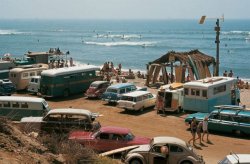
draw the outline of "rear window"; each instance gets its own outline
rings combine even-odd
[[[129,96],[124,96],[123,95],[122,100],[129,101],[134,101],[134,98]]]
[[[107,92],[116,93],[117,93],[117,89],[109,88],[108,87]]]

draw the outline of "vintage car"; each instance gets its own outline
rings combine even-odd
[[[142,111],[146,108],[150,107],[155,106],[156,98],[156,96],[151,93],[147,91],[136,91],[132,92],[125,94],[122,95],[121,100],[118,101],[118,107],[123,108],[126,110],[133,110],[138,111],[138,110]]]
[[[10,96],[12,94],[16,91],[16,88],[12,82],[8,79],[0,79],[0,95],[6,95]]]
[[[155,137],[151,140],[150,144],[145,145],[141,145],[137,147],[132,148],[128,151],[122,154],[122,161],[126,163],[127,164],[152,164],[158,163],[179,164],[204,164],[203,158],[195,153],[192,147],[184,141],[178,138],[172,137],[166,137],[164,136],[160,137]],[[168,151],[162,152],[161,149],[163,147],[167,147]]]
[[[250,111],[241,106],[231,105],[223,105],[214,107],[218,109],[216,109],[210,113],[196,113],[188,115],[185,119],[186,126],[190,124],[193,117],[195,117],[198,122],[203,120],[206,117],[208,117],[208,129],[211,130],[222,132],[242,134],[250,134]]]
[[[249,164],[250,162],[250,154],[237,154],[232,152],[232,154],[231,152],[229,156],[228,154],[225,158],[218,162],[218,164]]]
[[[74,129],[80,129],[86,131],[94,131],[100,128],[100,124],[99,122],[95,122],[95,118],[99,116],[99,114],[90,112],[89,110],[68,108],[69,109],[55,109],[51,110],[43,117],[26,117],[22,118],[20,122],[21,128],[26,131],[48,132],[65,133],[66,133]]]
[[[101,127],[98,131],[94,132],[74,131],[71,132],[68,139],[76,141],[85,146],[95,150],[95,151],[102,152],[120,148],[130,146],[132,145],[147,144],[150,142],[150,138],[142,137],[137,137],[132,134],[130,130],[126,128],[110,126],[105,126],[107,127]]]
[[[121,84],[116,84],[109,86],[105,92],[103,93],[102,100],[103,100],[109,103],[115,103],[119,100],[120,100],[122,95],[126,93],[127,93],[138,90],[142,90],[146,91],[148,89],[145,87],[138,87],[131,83],[119,83]]]
[[[90,86],[87,91],[86,90],[85,96],[89,98],[101,98],[102,94],[106,91],[107,87],[111,86],[110,85],[110,82],[106,81],[95,81],[93,82],[92,82]]]

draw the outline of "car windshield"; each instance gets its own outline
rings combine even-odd
[[[129,141],[133,140],[135,136],[131,133],[129,133],[125,136],[125,140]]]
[[[117,89],[112,88],[108,88],[107,91],[107,92],[116,93],[118,92]]]

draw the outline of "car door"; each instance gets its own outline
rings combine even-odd
[[[208,129],[213,130],[218,130],[216,131],[220,130],[221,126],[220,124],[221,124],[220,116],[219,113],[213,113],[211,114],[210,115],[208,121]]]
[[[168,156],[165,155],[167,154],[162,154],[161,151],[161,147],[164,145],[154,145],[150,150],[147,157],[148,157],[148,163],[151,164],[168,164]]]
[[[186,155],[185,152],[185,148],[184,150],[181,146],[172,144],[168,146],[170,147],[169,151],[169,163],[167,164],[176,164],[183,159]]]
[[[51,132],[61,132],[62,128],[62,126],[61,122],[62,116],[61,114],[53,114],[53,113],[48,115],[44,118],[43,119],[43,120],[41,124],[41,129],[42,131]]]

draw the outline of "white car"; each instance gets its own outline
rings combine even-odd
[[[250,164],[250,154],[240,154],[230,153],[230,155],[227,155],[224,159],[217,163],[220,164]]]
[[[141,145],[135,146],[130,149],[126,150],[128,151],[124,153],[123,154],[121,158],[123,162],[127,164],[156,164],[160,163],[177,164],[203,164],[205,163],[202,157],[196,154],[191,146],[184,141],[178,138],[162,136],[163,137],[154,137],[148,145]],[[164,148],[168,150],[164,152],[163,153],[162,148],[162,147],[166,147]]]
[[[123,108],[126,110],[139,110],[143,111],[146,108],[150,107],[155,106],[156,98],[156,96],[151,93],[147,91],[135,91],[122,95],[121,101],[120,99],[118,102],[118,107]]]

